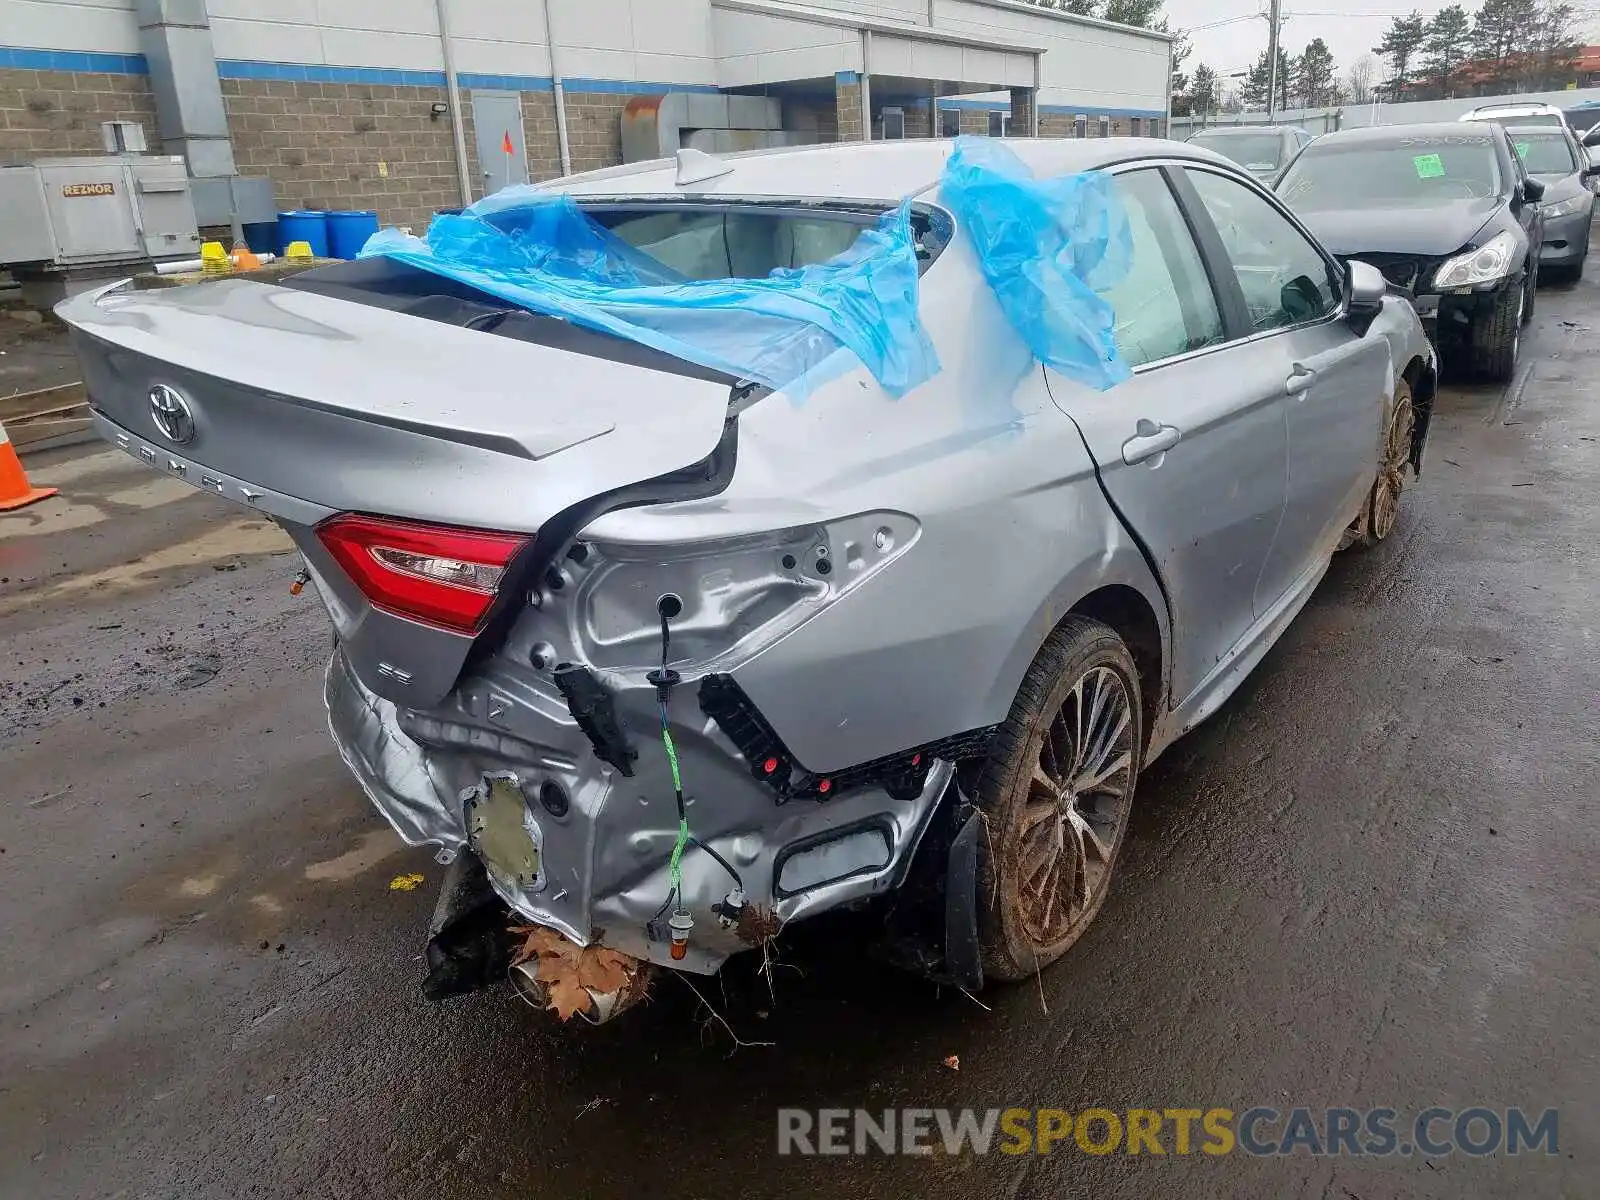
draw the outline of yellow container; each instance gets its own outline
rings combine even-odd
[[[220,242],[210,241],[202,245],[200,254],[203,272],[207,274],[224,274],[232,271],[231,259]]]

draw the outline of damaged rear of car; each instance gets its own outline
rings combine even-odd
[[[972,158],[957,175],[945,145],[827,148],[827,194],[795,195],[815,169],[806,152],[651,165],[568,180],[560,197],[496,199],[422,241],[384,236],[370,257],[265,283],[242,277],[162,292],[115,288],[64,305],[102,435],[161,470],[274,518],[293,538],[338,634],[324,685],[331,732],[348,767],[397,833],[451,865],[430,933],[428,994],[441,998],[505,976],[508,907],[520,924],[522,973],[560,1014],[604,1021],[635,1001],[654,967],[707,973],[793,922],[830,909],[882,901],[889,948],[907,965],[966,987],[1030,974],[1066,951],[1104,901],[1141,764],[1217,706],[1287,623],[1382,480],[1381,453],[1419,463],[1424,434],[1391,437],[1400,380],[1426,405],[1433,363],[1409,306],[1363,290],[1316,317],[1328,411],[1346,428],[1306,475],[1323,489],[1294,508],[1293,543],[1259,615],[1251,598],[1268,556],[1194,591],[1188,562],[1133,531],[1149,469],[1179,440],[1107,402],[1157,395],[1124,346],[1181,363],[1204,344],[1120,322],[1100,292],[1128,279],[1138,240],[1093,148],[1061,146],[1053,179],[1023,188]],[[1201,453],[1161,477],[1188,486],[1256,478],[1261,511],[1219,511],[1193,543],[1285,525],[1284,371],[1261,361],[1275,398],[1209,420],[1237,448],[1262,431],[1250,455]],[[1115,465],[1099,448],[1113,416],[1133,433]],[[1246,300],[1230,289],[1225,310],[1245,346]],[[1195,604],[1191,640],[1173,645],[1178,605]],[[1181,179],[1148,175],[1174,213]]]

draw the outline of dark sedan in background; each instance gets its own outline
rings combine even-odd
[[[1279,193],[1326,245],[1343,259],[1360,259],[1379,267],[1392,286],[1407,290],[1446,364],[1462,362],[1494,380],[1509,380],[1515,372],[1523,328],[1531,318],[1544,230],[1540,203],[1546,186],[1527,174],[1502,125],[1485,121],[1356,129],[1326,134],[1303,148],[1275,185]]]
[[[1541,278],[1581,279],[1588,250],[1595,197],[1590,185],[1600,170],[1590,165],[1586,152],[1568,130],[1543,127],[1510,127],[1507,131],[1526,172],[1546,187],[1540,205],[1544,226],[1544,238],[1539,262]]]

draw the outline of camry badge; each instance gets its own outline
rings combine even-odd
[[[188,402],[181,393],[166,384],[156,384],[149,389],[148,397],[151,414],[156,426],[165,437],[175,445],[187,444],[195,438],[196,430],[193,415]]]

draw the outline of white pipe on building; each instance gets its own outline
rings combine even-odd
[[[1033,77],[1034,83],[1031,110],[1031,127],[1029,135],[1036,138],[1040,136],[1040,104],[1042,89],[1042,55],[1036,54],[1033,60]],[[1169,42],[1169,62],[1171,52]]]
[[[871,93],[870,77],[871,67],[871,29],[862,28],[862,70],[860,86],[863,127],[863,141],[870,142],[872,138]]]
[[[474,199],[470,176],[460,94],[455,67],[453,42],[448,22],[447,9],[448,0],[434,0],[441,43],[449,109],[461,200],[463,207],[472,204]]]
[[[541,0],[543,11],[549,69],[551,75],[556,133],[561,174],[565,176],[572,174],[571,158],[566,117],[564,89],[562,77],[557,67],[556,49],[551,18],[551,5],[554,0]]]

